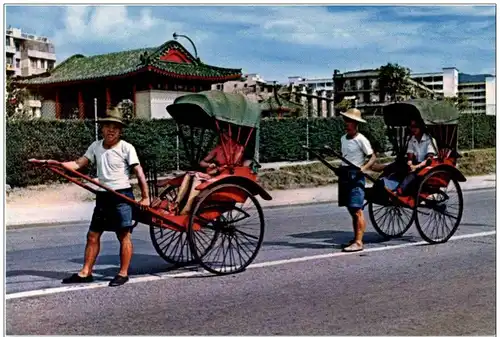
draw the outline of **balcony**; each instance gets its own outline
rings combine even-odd
[[[35,50],[28,50],[27,53],[29,57],[37,58],[40,59],[51,60],[56,61],[56,55],[53,53],[44,52]]]

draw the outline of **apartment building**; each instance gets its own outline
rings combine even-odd
[[[334,87],[332,78],[307,79],[299,76],[289,76],[288,79],[288,84],[290,85],[297,86],[301,85],[306,87],[315,91],[323,90],[329,93],[333,92]]]
[[[22,32],[21,29],[9,27],[6,31],[6,66],[7,76],[29,76],[43,73],[53,68],[56,61],[56,57],[54,45],[47,37],[37,36],[33,34]]]
[[[470,75],[459,72],[457,68],[453,67],[444,67],[441,72],[413,73],[410,74],[410,82],[417,92],[425,91],[435,96],[448,97],[455,97],[459,94],[463,94],[468,97],[472,112],[479,113],[495,114],[496,106],[495,96],[496,86],[496,78],[492,75]],[[320,90],[333,91],[333,87],[337,86],[335,93],[335,102],[337,103],[345,97],[355,97],[356,104],[359,108],[376,106],[381,104],[380,99],[378,81],[379,72],[375,69],[367,69],[365,70],[351,71],[343,73],[339,73],[336,80],[326,79],[321,78],[315,79],[307,79],[297,76],[289,77],[289,84],[298,85],[303,85],[314,90]],[[390,99],[386,95],[385,100]]]
[[[494,115],[495,113],[495,76],[482,74],[478,75],[460,74],[458,86],[459,88],[459,93],[467,97],[470,107],[470,112],[477,113],[484,113]]]
[[[435,92],[435,93],[444,97],[453,97],[457,96],[459,90],[458,86],[459,80],[459,74],[458,70],[454,67],[447,68],[443,68],[441,72],[419,73],[411,73],[409,77],[417,82],[424,84],[427,87]]]

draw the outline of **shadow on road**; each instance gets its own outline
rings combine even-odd
[[[340,249],[342,245],[350,241],[353,237],[352,231],[322,230],[323,231],[306,232],[287,235],[290,237],[298,239],[302,239],[315,240],[306,242],[293,240],[281,241],[266,241],[262,244],[265,246],[283,246],[301,249],[323,249],[327,248]],[[366,232],[363,239],[365,244],[377,244],[396,240],[387,240],[374,232]],[[413,237],[410,236],[406,237],[405,236],[397,239],[398,242],[405,241],[413,241]]]
[[[188,271],[195,270],[196,267],[190,267],[188,266],[180,268],[169,264],[159,257],[155,255],[135,254],[132,259],[129,271],[130,276],[162,273],[180,269]],[[120,259],[117,254],[110,255],[100,255],[97,259],[93,273],[96,279],[99,280],[111,279],[116,275],[119,270]],[[58,280],[61,280],[66,277],[77,271],[79,267],[74,270],[68,270],[67,272],[44,270],[27,269],[17,270],[10,270],[6,272],[6,277],[31,276],[41,277]],[[78,264],[83,265],[83,258],[77,258],[71,259],[68,261]],[[114,265],[117,267],[98,268],[103,265]]]

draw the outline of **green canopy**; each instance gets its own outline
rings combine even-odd
[[[234,124],[239,126],[259,128],[261,116],[261,109],[258,103],[250,102],[243,94],[235,93],[229,93],[213,90],[179,96],[171,105],[166,108],[168,112],[179,124],[183,124],[203,127],[208,128],[213,128],[215,124],[213,119]]]
[[[384,116],[384,120],[387,125],[398,126],[405,126],[409,125],[411,119],[415,119],[423,121],[427,125],[447,125],[458,124],[459,112],[451,103],[442,100],[422,99],[414,99],[406,101],[389,104],[383,108]]]

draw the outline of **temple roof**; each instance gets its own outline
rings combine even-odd
[[[153,72],[176,78],[215,81],[213,82],[239,79],[242,75],[241,69],[223,68],[205,64],[198,58],[194,58],[182,45],[175,41],[169,41],[161,46],[154,48],[147,48],[111,53],[86,57],[80,54],[71,56],[53,69],[45,73],[27,78],[20,79],[19,83],[34,85],[39,85],[102,79],[126,75],[144,71]]]

